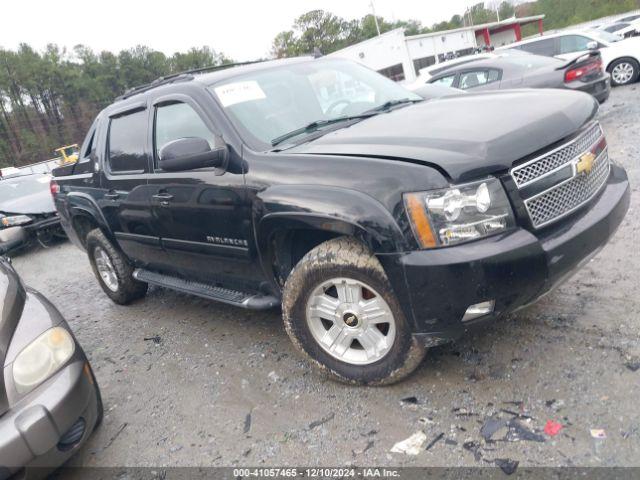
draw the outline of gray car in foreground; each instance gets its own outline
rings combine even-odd
[[[3,374],[0,378],[0,480],[40,478],[61,465],[83,445],[102,418],[102,402],[95,378],[85,355],[62,316],[54,306],[39,293],[23,285],[17,274],[6,259],[0,257],[0,299],[2,303],[0,318],[0,365],[4,365]]]
[[[569,61],[518,52],[505,51],[495,55],[495,57],[475,60],[471,57],[468,62],[459,63],[443,70],[438,70],[438,74],[428,79],[428,83],[435,85],[443,85],[464,90],[482,91],[521,88],[559,88],[582,91],[591,94],[602,104],[610,96],[610,75],[604,71],[599,52],[593,52]]]

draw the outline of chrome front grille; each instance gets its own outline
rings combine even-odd
[[[602,137],[603,133],[599,123],[594,123],[586,132],[569,143],[525,163],[514,168],[511,173],[514,180],[517,186],[521,187],[536,180],[537,178],[563,166],[575,159],[577,156],[587,151]]]
[[[603,133],[599,124],[595,123],[582,134],[572,141],[541,156],[513,168],[511,175],[519,189],[526,209],[534,228],[541,228],[567,215],[586,203],[598,193],[608,177],[610,166],[607,148],[599,146],[603,139]],[[579,173],[577,167],[577,162],[586,152],[597,151],[598,156],[593,162],[591,171]],[[558,182],[549,187],[550,180]]]

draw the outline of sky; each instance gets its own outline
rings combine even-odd
[[[347,19],[359,18],[371,12],[370,0],[171,0],[111,0],[105,3],[82,0],[13,0],[2,2],[2,17],[0,21],[0,47],[14,49],[21,43],[27,43],[37,49],[42,49],[50,42],[69,49],[78,44],[84,44],[97,51],[106,50],[117,51],[139,45],[144,45],[169,55],[177,51],[185,51],[192,47],[208,46],[238,61],[244,61],[268,56],[274,36],[282,30],[290,29],[293,22],[299,15],[313,9],[325,9]],[[373,0],[376,14],[390,20],[415,19],[428,26],[462,12],[479,0]]]

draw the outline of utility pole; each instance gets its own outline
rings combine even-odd
[[[382,35],[381,34],[379,26],[378,21],[376,14],[374,5],[373,0],[370,0],[370,4],[374,19],[377,32],[378,36]]]

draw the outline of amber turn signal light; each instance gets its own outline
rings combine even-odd
[[[433,248],[437,246],[426,211],[424,201],[424,196],[419,194],[408,194],[405,197],[407,211],[411,221],[415,236],[422,248]]]

